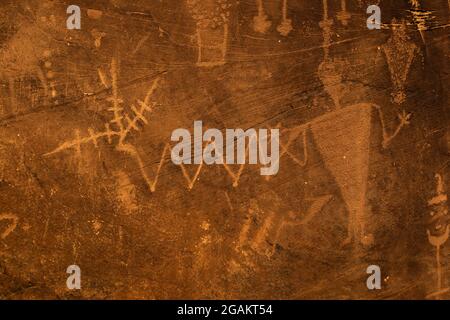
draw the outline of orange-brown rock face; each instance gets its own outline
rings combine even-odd
[[[450,190],[449,56],[448,23],[450,12],[448,0],[380,1],[381,27],[368,30],[368,0],[290,0],[77,1],[76,7],[67,1],[1,1],[0,6],[0,299],[384,299],[450,299],[450,282],[448,197]],[[194,132],[193,124],[202,121],[201,132]],[[270,174],[261,174],[269,165],[277,169]],[[381,278],[371,277],[371,270],[380,270]],[[228,140],[227,132],[237,135]]]

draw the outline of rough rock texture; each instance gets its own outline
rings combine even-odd
[[[338,299],[450,299],[448,194],[450,190],[449,158],[450,154],[449,96],[450,44],[450,3],[446,0],[378,1],[382,14],[382,30],[368,30],[366,8],[375,1],[339,0],[244,0],[76,1],[81,10],[81,30],[67,30],[67,0],[4,1],[0,2],[0,299],[166,299],[170,298],[273,299],[333,298]],[[209,128],[280,128],[281,145],[279,174],[268,178],[259,175],[259,165],[174,165],[170,158],[171,132],[179,127],[191,130],[196,119]],[[368,265],[379,265],[382,273],[382,289],[370,291],[366,286]],[[81,290],[68,290],[66,268],[77,264],[81,270]]]

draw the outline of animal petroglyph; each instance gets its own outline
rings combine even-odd
[[[288,212],[288,214],[281,218],[276,229],[272,246],[272,251],[271,249],[270,255],[274,254],[276,250],[276,246],[278,242],[283,231],[287,228],[291,228],[300,226],[308,224],[331,200],[334,197],[330,195],[325,195],[327,196],[318,197],[314,199],[310,200],[312,203],[308,210],[305,214],[296,214],[292,212]]]
[[[263,209],[254,201],[252,201],[246,219],[242,226],[235,249],[239,252],[245,251],[245,246],[257,253],[269,257],[273,256],[276,251],[276,247],[279,243],[280,237],[284,231],[289,228],[297,227],[308,224],[326,205],[332,199],[332,195],[318,197],[310,200],[311,204],[306,214],[296,214],[292,212],[288,212],[281,217],[277,217],[278,213],[271,211],[265,213]]]
[[[408,75],[415,56],[418,51],[418,47],[411,41],[406,31],[406,24],[404,21],[398,25],[395,19],[392,22],[392,36],[382,47],[383,52],[385,53],[391,76],[391,80],[394,86],[394,91],[392,94],[393,101],[397,104],[403,104],[406,100],[405,87]]]

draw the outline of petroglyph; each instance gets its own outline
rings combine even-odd
[[[117,171],[114,176],[116,177],[117,185],[116,191],[117,195],[117,199],[120,207],[125,214],[131,214],[135,212],[139,209],[138,203],[136,195],[136,188],[130,180],[128,176],[125,172],[121,171]]]
[[[285,155],[294,161],[293,162],[301,167],[305,166],[307,161],[306,140],[306,135],[305,126],[301,126],[296,128],[281,130],[288,133],[288,140],[286,144],[280,143],[281,150],[279,158],[280,160]],[[180,168],[184,178],[186,181],[188,190],[192,190],[194,187],[204,167],[202,161],[198,166],[184,164],[182,163],[178,165]],[[243,164],[233,165],[227,164],[225,161],[222,165],[227,175],[231,177],[233,187],[238,187],[242,175],[245,169],[249,164],[245,160]],[[154,179],[149,179],[149,183],[151,192],[155,191],[163,167],[168,161],[166,156],[172,152],[172,148],[170,144],[166,144],[161,154],[160,160],[157,166],[157,168]],[[289,149],[294,142],[299,138],[300,134],[302,134],[302,140],[304,153],[303,160],[298,159]],[[189,175],[188,168],[193,166],[196,167],[193,176]],[[245,151],[246,158],[247,160],[250,144],[246,144]],[[237,167],[237,170],[233,170],[232,167]],[[276,128],[279,129],[281,125],[277,125]],[[271,176],[264,177],[268,180]],[[220,151],[218,151],[218,155],[221,156]],[[204,144],[207,145],[208,141]]]
[[[55,54],[61,52],[61,47],[57,40],[61,37],[63,27],[59,28],[59,23],[64,16],[65,10],[55,10],[55,4],[46,2],[38,4],[36,9],[22,3],[17,3],[17,9],[21,14],[14,14],[15,18],[6,43],[2,43],[0,47],[0,80],[8,82],[9,90],[9,103],[3,109],[2,116],[10,116],[22,112],[26,109],[32,109],[39,103],[48,105],[51,101],[54,105],[58,89],[58,84],[55,80],[56,73],[52,70],[48,64]],[[22,92],[18,87],[24,83],[30,86],[30,90]],[[28,105],[22,105],[20,98],[26,92]]]
[[[52,69],[52,63],[50,59],[52,54],[53,53],[49,50],[44,51],[44,56],[46,60],[44,64],[45,72],[44,86],[48,89],[46,89],[48,94],[48,90],[50,90],[50,94],[53,99],[56,99],[58,92],[56,86],[55,77],[55,73]],[[54,100],[54,104],[58,104],[58,100]]]
[[[428,25],[433,17],[432,12],[433,11],[429,11],[421,9],[420,1],[418,0],[410,0],[410,2],[413,8],[410,11],[413,16],[414,23],[416,24],[417,28],[417,29],[420,33],[423,42],[425,45],[426,40],[425,39],[425,31],[428,30]]]
[[[348,234],[349,240],[353,238],[361,242],[364,237],[364,218],[369,159],[369,152],[372,110],[369,105],[361,104],[359,105],[351,106],[325,115],[314,120],[310,125],[313,138],[324,160],[326,166],[335,179],[341,191],[342,196],[347,206],[349,213]],[[334,136],[333,132],[339,132],[339,136]]]
[[[7,238],[16,228],[18,224],[19,219],[17,216],[17,215],[10,213],[1,213],[0,216],[0,221],[6,220],[11,222],[10,223],[6,229],[5,228],[1,234],[0,232],[0,238],[3,240]]]
[[[391,143],[398,135],[404,127],[409,125],[412,114],[408,113],[404,110],[403,109],[402,113],[398,114],[399,123],[396,128],[390,136],[388,133],[386,127],[384,118],[381,107],[379,106],[374,105],[378,112],[382,127],[383,138],[382,145],[384,149],[388,148]]]
[[[379,114],[382,127],[383,138],[382,145],[386,149],[392,141],[409,122],[411,115],[403,111],[399,116],[399,124],[391,135],[387,134],[383,113],[379,106],[368,104],[362,104],[342,107],[341,102],[342,97],[349,93],[351,89],[343,83],[342,75],[348,67],[348,62],[340,58],[330,58],[331,32],[333,21],[328,16],[328,0],[323,0],[323,18],[319,25],[323,31],[323,41],[324,59],[318,70],[318,75],[324,86],[326,91],[333,100],[336,111],[328,114],[312,121],[310,125],[314,139],[324,159],[326,165],[331,172],[340,188],[345,202],[349,211],[348,238],[344,243],[348,243],[353,239],[363,242],[368,242],[365,232],[364,222],[369,155],[372,109],[376,108]],[[396,88],[394,99],[398,104],[404,102],[404,84],[416,49],[415,45],[409,45],[403,24],[383,48],[390,64],[391,76]],[[346,13],[346,2],[342,0],[341,5],[342,10],[339,17],[344,26],[350,17]],[[408,58],[405,68],[399,67],[398,59],[405,54]],[[341,139],[331,138],[333,132],[340,132]],[[359,137],[356,141],[349,138],[351,136]]]
[[[403,104],[406,100],[405,87],[408,75],[415,56],[418,52],[418,48],[410,39],[406,31],[406,24],[403,20],[399,25],[395,19],[392,22],[392,36],[382,47],[383,52],[385,53],[391,76],[391,80],[394,86],[394,91],[392,94],[393,101],[397,104]]]
[[[341,108],[340,100],[348,91],[346,86],[342,82],[342,72],[348,67],[348,63],[345,62],[345,60],[336,58],[331,59],[327,57],[320,65],[318,71],[318,75],[320,79],[324,85],[325,89],[332,99],[336,108],[339,109]]]
[[[318,197],[314,199],[307,200],[308,202],[312,202],[306,214],[296,214],[293,212],[289,212],[284,216],[280,220],[277,225],[275,229],[275,234],[273,238],[272,251],[271,249],[270,256],[276,253],[276,247],[279,241],[281,235],[283,231],[287,228],[292,228],[297,227],[308,224],[328,203],[334,197],[331,195],[325,195],[327,196]]]
[[[323,19],[319,24],[321,29],[323,30],[323,44],[324,58],[318,69],[318,76],[324,85],[325,89],[332,99],[337,109],[341,108],[340,99],[345,93],[346,88],[342,83],[342,73],[346,66],[346,62],[342,59],[335,58],[330,58],[330,53],[329,48],[331,44],[331,28],[334,20],[328,17],[328,0],[323,0]]]
[[[441,248],[448,240],[450,232],[450,220],[448,214],[447,195],[444,189],[444,185],[442,175],[436,173],[436,195],[428,201],[428,205],[431,209],[430,214],[430,227],[427,232],[429,243],[436,248],[436,276],[437,280],[436,287],[436,291],[426,297],[439,299],[442,294],[449,292],[450,288],[443,288],[443,274],[441,258]]]
[[[450,226],[448,215],[449,162],[448,89],[448,1],[274,0],[95,1],[79,3],[82,15],[81,30],[66,30],[67,4],[60,0],[2,1],[0,16],[0,270],[0,298],[117,299],[315,299],[445,299],[450,296],[448,267]],[[229,153],[219,139],[204,139],[200,148],[208,161],[174,164],[171,155],[178,145],[169,138],[175,128],[189,128],[197,120],[225,135],[227,128],[278,130],[280,137],[277,175],[261,177],[262,162],[251,164],[250,144],[245,144],[244,163],[221,161]],[[79,264],[84,271],[84,290],[66,293],[64,270],[71,264]],[[382,290],[372,292],[365,290],[365,269],[372,263],[382,268]],[[368,23],[379,12],[367,13],[368,4],[381,8],[381,30],[367,30]],[[197,155],[192,143],[191,159]]]
[[[191,13],[193,18],[196,22],[197,31],[196,33],[198,50],[197,59],[197,66],[202,67],[212,67],[225,64],[228,46],[229,30],[229,21],[232,8],[236,5],[236,1],[232,0],[186,0],[188,9]]]
[[[140,171],[148,186],[151,190],[152,183],[147,174],[144,168],[144,162],[137,150],[134,146],[126,142],[127,139],[131,132],[140,130],[139,123],[148,124],[148,120],[145,114],[153,111],[154,105],[149,103],[151,98],[158,85],[159,77],[154,81],[143,101],[139,100],[136,103],[140,106],[132,105],[131,108],[133,114],[131,119],[129,114],[125,112],[122,106],[123,102],[119,95],[118,82],[118,65],[117,61],[114,57],[111,63],[112,91],[113,96],[108,99],[112,104],[112,108],[107,109],[113,113],[113,119],[109,122],[105,124],[105,131],[97,132],[90,128],[87,136],[82,137],[79,130],[75,130],[75,139],[70,141],[65,142],[54,150],[45,154],[45,156],[50,156],[63,151],[71,149],[75,150],[78,155],[81,155],[81,146],[87,144],[91,144],[97,149],[100,141],[105,140],[110,144],[114,143],[117,151],[123,152],[134,158],[139,167]]]
[[[290,211],[281,215],[277,212],[271,211],[268,212],[258,204],[256,200],[251,200],[247,215],[240,231],[235,250],[242,253],[246,253],[246,247],[261,255],[265,256],[269,258],[275,254],[277,245],[279,245],[279,240],[281,235],[286,229],[293,228],[308,224],[326,205],[332,199],[332,195],[328,195],[308,200],[311,204],[306,214],[295,214]]]
[[[94,29],[91,30],[91,34],[94,39],[94,44],[96,48],[100,48],[101,47],[102,39],[108,34],[100,31],[94,28]]]
[[[272,24],[272,23],[268,18],[267,14],[265,12],[263,0],[256,0],[256,2],[258,9],[258,15],[253,18],[253,28],[255,32],[258,32],[263,34],[267,32],[270,28]]]
[[[265,240],[267,236],[268,230],[271,226],[271,223],[274,217],[274,212],[270,212],[266,215],[264,209],[260,208],[257,200],[253,199],[250,202],[250,206],[248,210],[248,214],[245,218],[245,220],[239,234],[238,241],[235,250],[239,252],[245,252],[245,247],[249,247],[254,250],[263,254],[270,248],[266,245]],[[255,233],[255,235],[250,234],[253,224],[262,225],[251,233]],[[261,246],[265,246],[262,249]]]
[[[245,163],[240,165],[238,170],[237,173],[233,172],[230,165],[229,165],[224,162],[223,165],[228,175],[232,178],[233,182],[233,187],[237,187],[239,183],[240,178],[242,174],[246,164]],[[248,154],[248,150],[249,146],[248,144],[246,147],[246,154]]]
[[[341,0],[341,11],[338,12],[337,16],[338,20],[343,24],[341,25],[347,26],[352,16],[348,11],[347,8],[347,0]]]
[[[336,180],[349,211],[348,238],[346,242],[356,239],[363,242],[365,238],[364,224],[365,200],[369,162],[372,110],[377,109],[380,118],[383,136],[382,147],[387,148],[395,137],[399,134],[402,128],[408,125],[411,115],[404,112],[399,115],[399,124],[390,136],[385,126],[383,114],[379,106],[364,103],[346,107],[317,118],[307,124],[309,129],[326,166]],[[306,143],[306,135],[304,134],[304,146]],[[338,137],[333,134],[339,132]]]
[[[146,172],[148,171],[146,163],[137,152],[136,148],[128,144],[124,143],[120,145],[123,132],[129,132],[130,128],[135,125],[136,121],[146,119],[143,114],[143,110],[139,111],[135,110],[136,118],[132,121],[130,118],[128,127],[123,127],[117,131],[113,130],[108,122],[105,126],[106,130],[103,132],[96,132],[92,129],[88,129],[89,135],[82,138],[79,129],[75,131],[76,140],[65,142],[56,149],[46,154],[48,156],[61,152],[65,150],[72,149],[80,156],[82,156],[81,145],[92,143],[95,148],[98,148],[98,143],[106,138],[108,143],[113,143],[113,137],[118,137],[119,141],[115,148],[119,151],[125,151],[135,159],[142,175],[152,193],[155,192],[163,168],[166,163],[170,161],[166,158],[172,152],[172,148],[170,144],[165,144],[163,149],[153,178]],[[305,126],[291,129],[286,129],[281,132],[288,132],[288,140],[286,144],[280,143],[281,150],[279,160],[285,155],[292,159],[294,163],[302,167],[306,166],[307,159]],[[187,183],[187,189],[192,191],[204,167],[202,163],[196,166],[181,163],[179,166],[182,174]],[[226,173],[231,177],[233,187],[238,187],[242,175],[248,163],[236,165],[231,165],[224,162],[222,165]],[[289,149],[303,132],[302,139],[304,153],[303,160],[298,159]],[[109,109],[111,111],[117,110],[115,116],[111,123],[120,123],[120,114],[121,108],[114,109],[114,107]],[[197,168],[190,176],[188,168],[193,166]],[[245,151],[246,158],[247,158],[250,144],[246,144]],[[146,99],[141,106],[146,107],[148,102]],[[237,171],[233,170],[232,167],[238,167]],[[276,128],[280,128],[280,124]]]
[[[281,24],[277,27],[277,31],[283,36],[288,36],[293,29],[292,23],[292,19],[288,19],[287,13],[288,9],[288,0],[282,0],[282,20]]]
[[[308,124],[304,125],[301,125],[297,127],[281,130],[281,136],[289,136],[285,144],[282,140],[279,142],[281,150],[279,157],[280,160],[284,155],[289,156],[295,163],[301,167],[305,167],[307,163],[308,159],[307,142],[307,134],[309,125]],[[302,140],[301,142],[303,147],[303,151],[302,160],[293,154],[289,149],[293,143],[298,141],[300,134],[302,134]],[[266,180],[270,180],[271,176],[266,176]],[[281,123],[276,126],[276,128],[281,128]]]
[[[323,60],[325,61],[329,59],[329,49],[331,42],[331,28],[333,24],[333,19],[329,18],[328,11],[328,0],[323,0],[322,5],[323,3],[323,18],[319,23],[319,25],[323,32],[323,45],[322,45],[324,52],[324,58]]]

